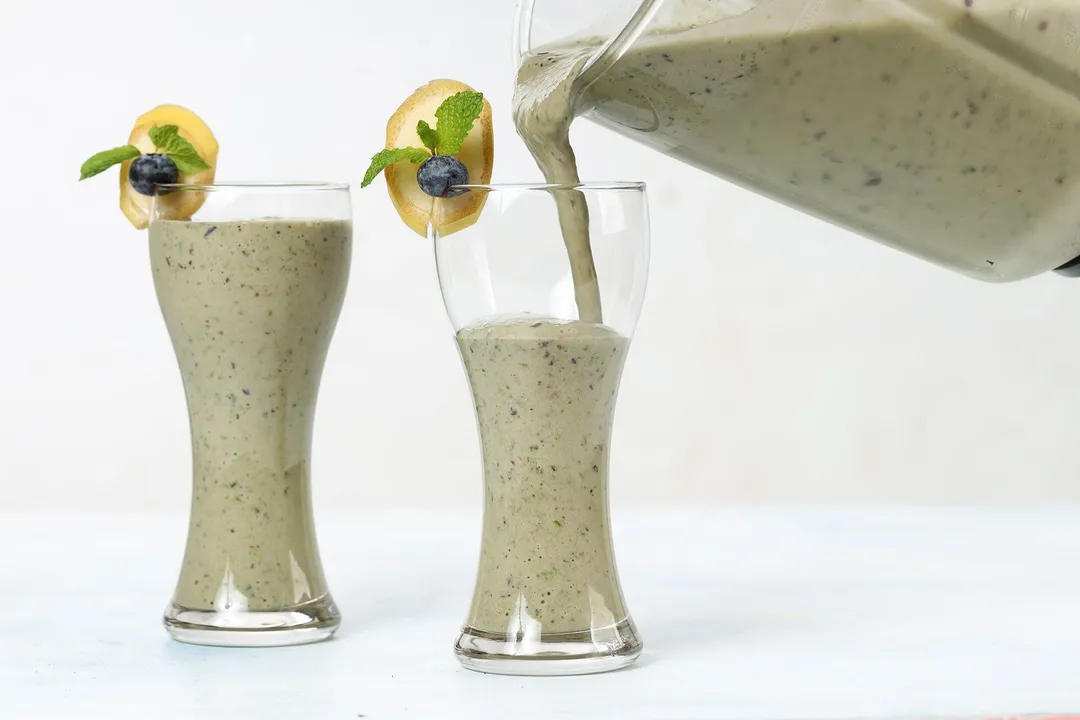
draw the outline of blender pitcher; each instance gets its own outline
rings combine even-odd
[[[1066,0],[589,0],[520,0],[515,48],[521,68],[573,52],[585,58],[573,84],[574,112],[677,159],[814,216],[945,267],[985,281],[1013,281],[1054,269],[1065,275],[1080,277],[1080,4]]]

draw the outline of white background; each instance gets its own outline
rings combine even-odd
[[[458,78],[485,92],[496,112],[496,182],[538,179],[510,124],[512,1],[234,0],[51,2],[0,2],[0,480],[0,509],[185,510],[190,487],[187,426],[180,380],[151,286],[145,235],[131,229],[116,207],[116,172],[76,184],[78,166],[90,153],[123,143],[135,116],[161,102],[186,104],[207,119],[221,142],[219,180],[345,180],[354,183],[356,248],[349,292],[323,381],[315,440],[316,502],[322,508],[479,503],[479,456],[468,392],[437,291],[430,247],[400,224],[380,182],[362,191],[357,187],[371,153],[382,146],[385,119],[413,88],[437,76]],[[1080,408],[1080,283],[1050,275],[1007,286],[986,285],[937,269],[785,209],[584,123],[573,134],[585,179],[647,180],[654,214],[651,286],[625,375],[614,440],[614,498],[621,504],[1023,501],[1080,500],[1075,451]]]

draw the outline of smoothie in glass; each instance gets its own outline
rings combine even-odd
[[[193,618],[226,625],[230,616],[242,625],[259,624],[258,612],[298,612],[337,623],[320,560],[313,526],[310,479],[310,449],[317,393],[323,366],[345,294],[351,249],[351,224],[343,220],[266,219],[224,222],[158,220],[150,226],[150,250],[155,287],[183,378],[192,432],[194,489],[188,538],[179,580],[167,619]]]
[[[608,523],[607,487],[609,452],[616,397],[629,341],[608,327],[591,323],[530,318],[463,328],[456,336],[473,394],[483,454],[485,496],[483,541],[477,580],[467,625],[474,631],[500,637],[516,635],[532,627],[543,634],[612,632],[628,615],[618,581]]]

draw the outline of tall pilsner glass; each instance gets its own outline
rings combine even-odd
[[[439,282],[473,396],[482,452],[484,500],[482,543],[472,603],[455,649],[460,662],[471,669],[495,673],[549,675],[592,673],[624,667],[639,656],[642,645],[624,599],[615,564],[609,518],[608,477],[613,418],[622,369],[644,297],[649,251],[649,222],[643,184],[618,184],[469,186],[468,192],[486,195],[485,207],[475,225],[443,237],[434,231]],[[569,257],[587,257],[580,246],[568,252],[561,232],[559,210],[588,208],[592,269],[572,272]],[[579,320],[575,277],[600,292],[589,302],[590,321]]]
[[[289,645],[327,639],[341,622],[322,570],[313,520],[310,479],[312,432],[321,373],[346,291],[352,244],[351,203],[347,184],[163,186],[165,193],[155,199],[149,233],[154,286],[181,371],[189,415],[193,463],[193,492],[187,542],[178,582],[164,619],[167,630],[180,642],[232,646]],[[192,220],[167,219],[169,209],[186,193],[202,195],[203,204]]]

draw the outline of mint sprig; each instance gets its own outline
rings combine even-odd
[[[130,145],[126,145],[97,153],[83,163],[80,170],[80,181],[101,173],[110,167],[141,155],[141,151],[137,147]]]
[[[203,160],[191,143],[179,135],[179,128],[175,125],[155,126],[148,133],[151,141],[159,152],[173,160],[180,172],[187,174],[191,174],[208,170],[211,166]]]
[[[419,120],[416,131],[424,147],[391,148],[380,151],[374,155],[362,181],[361,188],[366,187],[388,166],[400,162],[422,163],[433,155],[454,155],[461,151],[463,143],[483,110],[483,94],[475,91],[462,91],[446,98],[435,112],[436,127],[432,128],[426,120]]]
[[[483,94],[475,91],[462,91],[445,99],[436,111],[437,124],[435,132],[437,133],[437,154],[453,155],[460,152],[464,141],[483,109]]]
[[[199,154],[191,143],[179,135],[179,129],[177,125],[155,126],[147,133],[157,152],[161,153],[172,159],[180,172],[188,174],[201,172],[212,168]],[[140,149],[132,145],[125,145],[97,153],[84,162],[80,170],[80,181],[99,174],[112,166],[143,155]]]
[[[433,154],[437,152],[438,140],[438,134],[436,130],[432,128],[425,120],[419,120],[417,126],[417,133],[422,142]]]
[[[378,174],[388,166],[398,162],[407,161],[418,163],[422,162],[430,156],[429,152],[423,148],[407,147],[405,148],[385,149],[375,154],[361,184],[362,188],[370,184]]]

